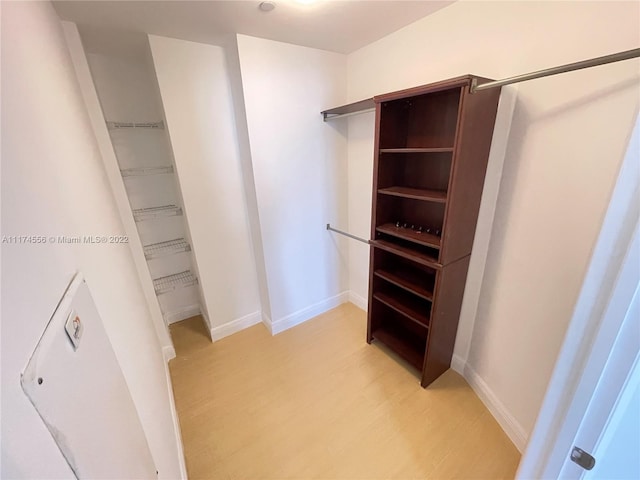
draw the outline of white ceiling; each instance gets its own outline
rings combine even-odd
[[[348,0],[317,0],[309,5],[300,4],[294,0],[275,0],[276,9],[266,13],[259,10],[260,0],[213,1],[68,1],[54,1],[54,6],[62,20],[69,20],[87,28],[82,29],[86,32],[92,28],[125,30],[148,33],[206,43],[219,44],[224,36],[233,33],[238,33],[342,53],[350,53],[454,2],[451,1],[424,0],[420,1]]]

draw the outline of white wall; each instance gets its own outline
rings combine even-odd
[[[20,388],[20,376],[63,292],[76,271],[84,273],[138,410],[160,478],[180,478],[180,471],[165,368],[158,339],[154,330],[129,249],[126,245],[43,245],[2,243],[2,335],[1,355],[2,381],[2,478],[73,478],[72,473],[36,412]],[[50,3],[11,2],[2,4],[2,235],[73,235],[124,234],[79,90],[59,20]],[[72,395],[82,395],[85,385],[78,385]]]
[[[322,123],[320,111],[343,103],[346,99],[346,59],[344,55],[257,38],[238,35],[238,48],[253,170],[272,314],[271,328],[275,332],[311,317],[346,300],[348,253],[346,240],[326,232],[326,223],[342,226],[347,224],[346,191],[346,125]]]
[[[501,415],[500,421],[520,449],[533,426],[584,275],[638,107],[638,60],[634,60],[520,84],[513,118],[478,312],[466,371]],[[638,47],[640,39],[640,4],[633,2],[457,2],[348,56],[348,96],[350,101],[468,73],[499,78]],[[350,148],[349,194],[350,218],[366,216],[371,192],[361,177],[370,175],[370,152],[363,148]],[[369,129],[364,118],[357,120],[359,130]],[[357,269],[368,269],[363,256]]]
[[[185,210],[189,220],[194,252],[199,268],[201,284],[208,308],[213,337],[218,338],[239,328],[260,322],[260,302],[240,163],[229,80],[225,62],[224,50],[220,47],[150,35],[149,39],[184,200]]]
[[[372,187],[374,144],[373,139],[375,128],[375,112],[368,112],[332,122],[347,122],[348,126],[348,229],[350,233],[365,239],[370,239],[372,196]],[[368,296],[370,247],[363,243],[355,241],[349,241],[348,245],[349,267],[349,286],[351,302],[366,310]]]

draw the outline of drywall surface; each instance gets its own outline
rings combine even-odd
[[[372,196],[372,184],[374,149],[375,113],[370,112],[332,121],[337,122],[348,122],[348,229],[350,233],[365,239],[370,239]],[[363,309],[367,309],[367,303],[369,280],[369,267],[370,247],[363,243],[355,241],[348,241],[349,258],[349,286],[351,302]]]
[[[522,449],[531,432],[593,248],[638,107],[638,59],[520,84],[507,149],[478,310],[466,366],[468,372],[515,443]],[[638,47],[640,40],[640,4],[631,2],[457,2],[348,56],[348,96],[350,101],[469,73],[500,78]],[[350,147],[349,167],[362,164],[359,171],[349,171],[350,218],[368,215],[364,200],[372,194],[360,177],[371,175],[361,156],[370,153]],[[366,268],[363,260],[358,268]]]
[[[182,192],[203,291],[209,310],[209,319],[212,330],[235,321],[260,322],[260,304],[255,263],[252,249],[247,208],[235,129],[233,103],[223,47],[214,46],[150,35],[149,39]]]
[[[11,2],[2,5],[2,236],[8,241],[2,242],[2,342],[1,346],[2,398],[2,478],[74,478],[72,473],[36,412],[20,388],[20,375],[67,286],[78,269],[84,274],[138,411],[160,478],[180,478],[178,451],[171,413],[169,394],[162,353],[138,279],[129,248],[123,244],[58,243],[58,236],[123,235],[124,231],[107,180],[71,62],[61,25],[50,3],[40,2]],[[22,235],[44,236],[46,243],[33,243],[10,239]],[[86,386],[79,383],[71,394],[81,396]]]
[[[272,330],[278,332],[284,325],[290,326],[341,302],[348,287],[348,248],[345,240],[326,231],[326,223],[344,227],[347,222],[347,164],[346,125],[322,123],[320,111],[343,103],[346,99],[346,59],[344,55],[257,38],[238,35],[238,48],[252,162],[272,314]]]

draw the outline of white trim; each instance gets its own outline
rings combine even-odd
[[[169,399],[174,431],[176,442],[177,452],[181,476],[181,480],[188,480],[187,472],[180,426],[175,403],[168,361],[165,361],[164,365]],[[175,350],[173,355],[175,358]]]
[[[525,430],[492,390],[478,374],[468,364],[464,368],[464,377],[477,395],[490,412],[519,451],[523,452],[527,443],[527,435]],[[460,356],[456,359],[458,369],[459,367]],[[454,370],[458,371],[455,367]]]
[[[176,353],[175,349],[173,345],[169,345],[171,346],[166,346],[162,347],[162,353],[165,363],[167,363],[171,360],[176,357]]]
[[[201,308],[201,312],[200,314],[203,318],[207,327],[209,330],[211,329],[210,324],[211,326],[210,320],[206,312],[206,310],[205,308]]]
[[[257,311],[244,316],[226,323],[222,325],[211,328],[210,332],[212,341],[216,341],[231,335],[245,329],[262,322],[262,316],[260,311]]]
[[[264,312],[262,312],[262,321],[264,325],[267,329],[272,336],[273,334],[272,325],[272,321],[270,317]]]
[[[454,352],[465,364],[468,360],[481,293],[498,198],[506,152],[517,96],[517,86],[512,86],[502,87],[495,123],[478,217],[461,310]]]
[[[352,290],[348,290],[348,301],[366,312],[368,311],[368,301],[363,297],[356,293]]]
[[[275,335],[304,322],[349,301],[349,291],[344,291],[344,292],[316,303],[280,319],[275,321],[272,321],[268,327],[271,331],[272,335]]]
[[[464,377],[465,373],[465,371],[466,363],[464,359],[458,355],[454,353],[452,357],[451,363],[451,367],[450,368],[459,374]]]
[[[186,307],[173,311],[164,313],[164,319],[167,324],[168,325],[190,318],[194,316],[202,314],[202,309],[200,304],[193,304]]]
[[[606,320],[605,311],[616,285],[616,278],[620,275],[637,226],[640,209],[640,193],[638,180],[640,176],[640,123],[637,118],[629,143],[579,297],[577,302],[541,408],[526,451],[515,478],[522,479],[550,477],[556,478],[565,462],[567,451],[575,437],[590,398],[579,391],[589,375],[589,383],[597,382],[603,365],[598,365],[599,372],[585,370],[596,348],[599,354],[606,353],[606,346],[596,346],[618,331],[613,323],[621,321],[618,317],[604,326]],[[593,388],[585,391],[593,393]]]

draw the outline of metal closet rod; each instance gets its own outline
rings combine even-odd
[[[326,224],[326,229],[340,234],[356,240],[366,244],[370,244],[370,241],[362,238],[343,231],[333,228],[330,224]]]
[[[504,79],[477,85],[477,79],[473,78],[470,88],[470,93],[474,93],[480,91],[539,78],[607,64],[640,57],[640,48],[629,50],[586,60],[541,70]],[[327,224],[326,229],[340,234],[367,244],[372,243],[362,238],[334,228]],[[329,117],[325,117],[325,121],[330,119],[354,115],[373,110],[369,108],[364,110]]]
[[[602,65],[640,57],[640,48],[637,48],[621,52],[559,66],[541,70],[504,79],[485,83],[477,86],[477,79],[473,78],[470,90],[471,93],[492,88],[500,87],[506,85],[573,71]]]

